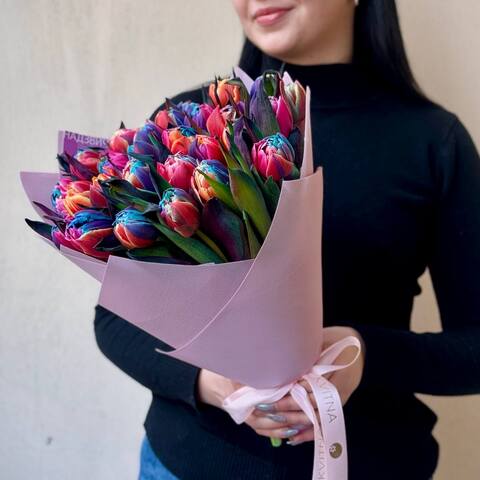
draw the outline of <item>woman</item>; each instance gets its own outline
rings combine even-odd
[[[438,447],[431,433],[436,421],[436,415],[413,394],[456,395],[480,393],[480,254],[480,158],[469,134],[456,116],[428,100],[416,86],[405,55],[394,0],[325,0],[232,0],[247,37],[239,64],[254,78],[266,68],[284,69],[312,90],[312,118],[315,164],[323,167],[325,188],[323,231],[324,315],[328,344],[348,334],[356,335],[364,344],[365,358],[332,377],[343,399],[347,431],[350,479],[430,479],[437,465]],[[261,405],[240,427],[220,408],[222,399],[238,387],[231,380],[154,352],[159,341],[97,305],[94,331],[100,348],[116,365],[152,391],[154,397],[144,425],[147,435],[142,446],[141,479],[310,479],[312,474],[313,434],[307,419],[289,395],[273,405]],[[417,279],[429,267],[439,306],[444,332],[419,334],[408,331],[414,295],[421,293]],[[201,90],[197,89],[178,95],[174,100],[190,99],[201,101]],[[268,437],[289,438],[280,448],[272,448]]]

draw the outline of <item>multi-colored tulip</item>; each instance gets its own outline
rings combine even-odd
[[[72,179],[67,177],[61,177],[57,182],[52,190],[51,197],[51,204],[56,212],[64,218],[68,215],[63,205],[63,200],[66,194],[69,185],[72,181]]]
[[[256,143],[252,146],[251,153],[252,162],[259,173],[265,178],[271,177],[276,181],[283,179],[289,179],[298,178],[299,172],[294,162],[295,158],[295,153],[293,148],[285,136],[279,133],[267,137]]]
[[[190,124],[199,128],[205,131],[208,119],[213,110],[212,106],[208,104],[200,104],[196,102],[188,101],[183,102],[179,102],[177,105],[179,109],[185,113],[187,117],[191,120]]]
[[[112,220],[109,216],[96,210],[86,209],[78,211],[70,222],[66,224],[65,232],[62,232],[56,227],[52,229],[52,239],[55,242],[84,253],[97,258],[105,259],[109,256],[110,252],[95,249],[101,241],[113,236]]]
[[[109,149],[115,152],[126,154],[129,146],[133,144],[133,141],[136,133],[136,129],[121,128],[115,132],[112,136],[109,141]]]
[[[220,162],[216,160],[203,160],[198,164],[193,173],[191,184],[192,189],[199,202],[203,203],[209,200],[209,199],[217,196],[214,188],[210,184],[203,174],[224,185],[229,185],[229,176],[227,168]]]
[[[107,152],[102,149],[93,149],[89,148],[87,149],[79,150],[74,157],[77,161],[87,168],[94,174],[98,174],[98,164],[102,158],[106,156]]]
[[[193,140],[189,147],[188,154],[193,157],[199,160],[208,159],[215,159],[220,161],[225,162],[224,156],[220,147],[218,140],[210,136],[206,135],[196,135]]]
[[[84,209],[92,208],[92,205],[90,195],[91,182],[84,180],[79,180],[66,182],[62,180],[56,184],[52,193],[52,203],[54,206],[57,213],[67,220],[71,220],[76,213]]]
[[[155,191],[155,189],[151,179],[149,166],[144,162],[140,160],[134,159],[130,159],[127,163],[122,173],[122,178],[130,183],[137,188],[143,189],[144,190]]]
[[[218,106],[213,110],[206,123],[206,127],[209,134],[214,137],[218,138],[222,143],[225,148],[229,149],[229,143],[226,126],[228,122],[233,122],[236,118],[236,111],[231,105],[227,105],[221,109]]]
[[[109,177],[101,172],[98,176],[92,178],[90,189],[90,199],[92,207],[96,208],[100,208],[100,209],[108,207],[108,202],[104,194],[101,186],[99,182],[107,180]]]
[[[168,156],[164,163],[157,163],[157,171],[165,180],[169,182],[172,187],[180,188],[186,191],[190,189],[192,175],[198,163],[197,160],[187,155],[177,154]]]
[[[226,78],[227,79],[222,79],[210,84],[209,87],[209,96],[215,106],[220,105],[218,106],[223,107],[229,103],[230,103],[230,96],[235,103],[239,103],[242,99],[241,87],[233,82],[232,79]]]
[[[155,114],[154,122],[162,131],[168,128],[170,123],[170,120],[168,112],[166,109],[162,108],[162,109],[158,111],[156,115]]]
[[[128,249],[145,248],[154,244],[160,234],[157,229],[147,217],[137,210],[129,207],[117,213],[113,225],[113,232],[116,237],[123,246]]]
[[[169,188],[164,191],[162,198],[159,204],[160,210],[158,214],[166,223],[170,228],[184,237],[190,237],[195,233],[199,226],[200,222],[200,212],[193,198],[188,193],[181,189],[177,188]]]
[[[297,126],[304,120],[305,116],[306,94],[305,90],[301,84],[297,81],[289,84],[280,83],[280,89],[281,95],[287,103],[290,111],[292,115],[294,125]]]
[[[123,162],[123,157],[126,157],[128,163],[128,156],[118,153],[113,152],[114,154],[113,158],[115,159],[116,163],[112,162],[112,157],[109,153],[109,156],[102,158],[98,164],[98,173],[103,175],[107,177],[116,177],[121,178],[123,169],[126,166],[120,167]],[[119,163],[120,155],[122,158],[122,162]],[[118,157],[115,156],[118,155]]]
[[[162,161],[162,131],[154,122],[147,120],[145,124],[138,129],[133,140],[133,145],[132,149],[135,154],[146,155],[157,161]]]
[[[287,137],[288,137],[291,132],[293,128],[293,118],[288,105],[284,98],[282,96],[278,97],[272,97],[269,97],[271,105],[277,120],[280,129],[280,133]]]
[[[173,154],[179,153],[185,155],[189,154],[189,148],[195,138],[195,130],[189,127],[175,127],[173,128],[167,129],[162,132],[162,142],[165,147]]]

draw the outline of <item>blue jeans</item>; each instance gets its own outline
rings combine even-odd
[[[153,451],[146,435],[145,435],[142,441],[140,459],[140,470],[138,480],[179,480],[176,476],[171,473],[160,461]]]

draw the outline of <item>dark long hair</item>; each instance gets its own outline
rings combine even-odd
[[[354,27],[353,63],[361,65],[368,73],[388,87],[398,92],[414,99],[431,101],[420,88],[415,79],[408,61],[401,32],[395,0],[360,0],[355,12]],[[263,52],[249,40],[245,39],[239,62],[239,66],[255,79],[261,72]]]

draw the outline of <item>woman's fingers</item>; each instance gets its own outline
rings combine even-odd
[[[308,427],[310,428],[300,431],[301,432],[296,435],[290,438],[287,443],[292,446],[298,445],[305,442],[314,440],[314,433],[313,426]]]
[[[276,402],[272,404],[263,404],[257,405],[257,410],[263,413],[270,413],[300,410],[300,407],[290,394],[289,394],[284,397]],[[315,399],[312,393],[308,393],[309,398],[311,403],[314,408],[317,408]]]
[[[312,425],[306,414],[302,411],[279,412],[272,414],[266,414],[258,416],[251,415],[248,420],[249,420],[248,424],[256,430],[261,429],[262,430],[284,428],[293,425]]]
[[[307,430],[311,427],[309,425],[305,425],[292,425],[287,427],[272,429],[255,429],[256,433],[263,436],[282,439],[294,437],[305,430]]]

